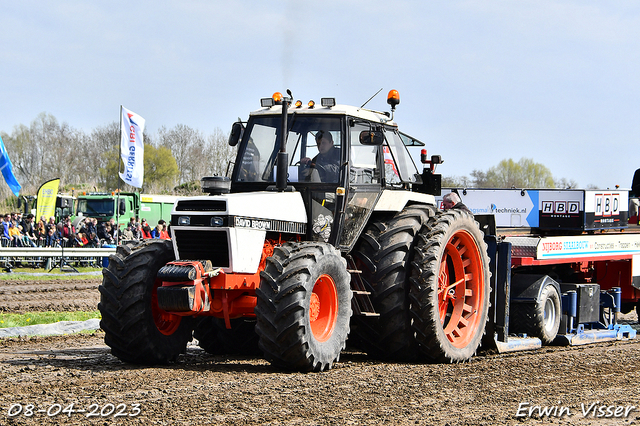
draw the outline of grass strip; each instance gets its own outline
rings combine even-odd
[[[86,312],[79,311],[73,312],[56,312],[52,311],[40,312],[29,312],[24,314],[6,313],[0,313],[0,328],[16,327],[40,324],[49,324],[61,321],[83,321],[96,318],[101,319],[100,311],[96,311]]]
[[[32,268],[22,267],[13,269],[13,272],[7,273],[0,272],[0,281],[31,281],[35,280],[40,281],[63,280],[76,279],[91,279],[102,278],[101,269],[89,267],[80,267],[76,268],[80,274],[63,272],[58,269],[49,270],[38,268]]]

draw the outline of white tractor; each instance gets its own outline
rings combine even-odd
[[[477,351],[487,322],[490,289],[488,259],[482,233],[472,215],[457,209],[438,211],[433,194],[440,194],[440,176],[433,172],[441,158],[422,155],[424,170],[419,173],[406,147],[424,144],[400,132],[392,117],[400,96],[392,90],[387,99],[393,111],[386,113],[337,104],[333,98],[322,98],[319,106],[311,101],[306,106],[278,93],[261,101],[262,109],[251,113],[247,123],[234,123],[229,143],[239,149],[231,177],[203,178],[203,190],[210,195],[179,199],[174,206],[170,227],[171,240],[146,241],[136,246],[120,246],[104,271],[100,305],[105,340],[115,356],[126,362],[149,364],[174,362],[183,351],[194,336],[202,348],[212,353],[260,353],[278,368],[301,371],[326,371],[337,361],[351,332],[354,342],[371,356],[381,359],[459,362],[469,359]]]

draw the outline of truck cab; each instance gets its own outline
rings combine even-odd
[[[336,104],[334,98],[322,98],[320,107],[311,101],[305,106],[299,101],[288,110],[288,131],[285,149],[287,154],[286,175],[287,191],[299,191],[305,206],[308,220],[305,239],[330,243],[344,251],[350,251],[384,191],[407,190],[420,182],[420,176],[406,146],[422,146],[421,142],[401,133],[389,113],[383,113],[356,107]],[[231,175],[231,193],[275,190],[282,123],[282,105],[263,100],[264,108],[252,113],[240,132],[235,132],[239,143],[238,159]]]

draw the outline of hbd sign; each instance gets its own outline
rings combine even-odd
[[[611,193],[607,194],[603,193],[601,194],[595,194],[595,216],[607,217],[619,215],[620,213],[620,194],[616,193],[616,194]]]
[[[576,201],[542,201],[542,208],[541,213],[548,215],[578,215],[580,212],[580,203]]]

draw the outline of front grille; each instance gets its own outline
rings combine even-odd
[[[227,237],[227,233],[223,231],[195,230],[183,230],[175,229],[175,235],[176,245],[178,249],[178,255],[180,260],[210,260],[213,267],[230,267]]]
[[[175,210],[178,211],[226,211],[226,201],[222,200],[209,200],[203,199],[201,200],[182,200],[177,203]]]

